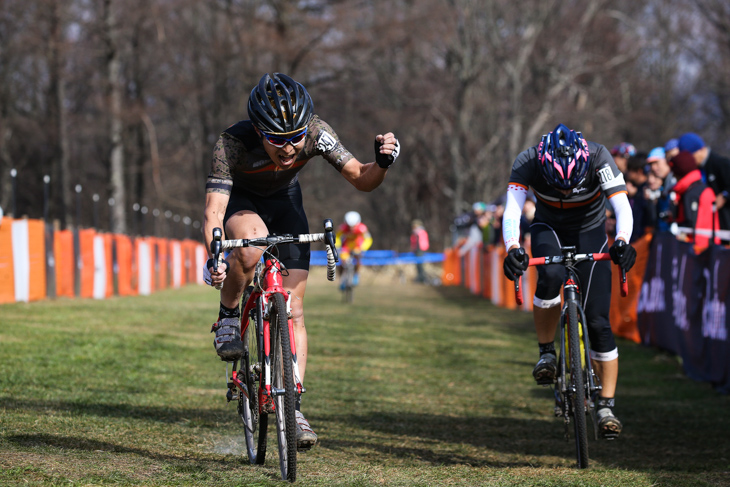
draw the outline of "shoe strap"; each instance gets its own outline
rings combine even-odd
[[[300,411],[296,411],[296,420],[299,427],[304,431],[315,433],[306,419]]]
[[[216,322],[212,325],[211,332],[217,332],[220,328],[224,333],[221,334],[234,334],[240,330],[240,326],[239,321],[235,321],[235,318],[221,318]],[[230,323],[233,319],[235,323]],[[226,330],[227,327],[231,330]]]

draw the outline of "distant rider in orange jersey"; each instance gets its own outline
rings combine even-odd
[[[372,244],[372,237],[366,225],[362,223],[360,214],[355,211],[350,211],[345,214],[345,222],[341,224],[336,233],[337,245],[340,250],[340,257],[343,263],[350,260],[351,254],[355,260],[355,266],[352,285],[355,286],[359,284],[359,277],[360,259],[361,253],[369,249]]]

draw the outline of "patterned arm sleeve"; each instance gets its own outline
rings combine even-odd
[[[310,122],[313,133],[314,143],[312,156],[320,155],[331,165],[339,171],[341,171],[345,164],[349,161],[354,158],[353,154],[343,146],[338,136],[332,128],[324,121],[317,116]]]
[[[241,148],[236,146],[242,144],[224,133],[219,138],[215,146],[211,166],[206,185],[206,193],[220,193],[230,195],[233,184],[231,173],[230,162],[231,156],[239,153]]]

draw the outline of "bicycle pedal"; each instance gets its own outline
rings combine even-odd
[[[555,381],[552,379],[540,378],[542,379],[536,379],[536,384],[539,385],[546,386],[550,386],[555,384]]]

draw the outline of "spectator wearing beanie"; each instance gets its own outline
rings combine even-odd
[[[719,229],[717,218],[714,218],[712,205],[715,201],[715,196],[712,190],[702,181],[702,177],[693,154],[687,151],[680,151],[675,157],[670,160],[670,165],[677,180],[673,190],[677,207],[675,221],[680,226],[706,230]],[[706,235],[690,235],[688,240],[703,248],[709,246],[710,238]],[[715,238],[715,243],[719,244],[719,238]]]
[[[669,160],[678,154],[679,150],[678,146],[679,144],[679,140],[675,138],[668,140],[663,148],[666,159]]]
[[[638,241],[646,232],[648,228],[651,231],[656,224],[654,205],[647,199],[645,195],[650,167],[647,163],[646,154],[638,154],[630,157],[627,161],[627,168],[625,173],[629,202],[631,204],[634,224],[630,242]]]
[[[627,169],[627,164],[628,158],[635,155],[636,151],[635,147],[631,144],[626,142],[622,142],[612,148],[610,152],[613,157],[616,164],[619,170],[623,173],[625,173]]]
[[[660,232],[669,230],[669,224],[667,220],[671,217],[672,203],[670,197],[671,190],[676,182],[676,178],[672,172],[668,161],[672,156],[668,158],[664,147],[656,147],[648,153],[647,162],[651,169],[652,174],[662,181],[661,187],[655,201],[657,228]],[[676,146],[678,139],[672,139]]]
[[[708,147],[700,136],[694,133],[686,133],[679,138],[679,147],[681,151],[686,151],[692,153],[697,164],[703,173],[705,182],[715,192],[720,228],[730,231],[730,204],[728,200],[730,197],[730,159],[714,152]]]

